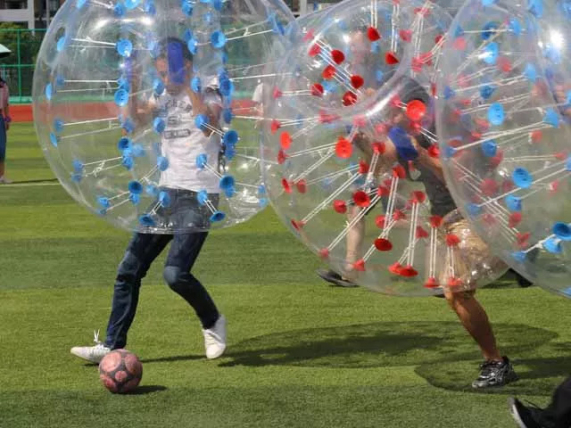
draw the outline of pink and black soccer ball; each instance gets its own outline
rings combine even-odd
[[[106,355],[101,361],[99,365],[99,372],[101,380],[106,389],[113,393],[123,394],[133,392],[137,387],[141,380],[143,372],[142,364],[136,355],[124,349],[115,350]]]

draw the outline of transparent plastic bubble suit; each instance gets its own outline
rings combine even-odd
[[[325,101],[327,94],[312,93],[310,102],[302,102],[308,96],[304,88],[272,95],[267,113],[263,154],[268,166],[265,176],[267,189],[273,204],[301,240],[335,270],[350,280],[376,291],[397,295],[431,295],[447,290],[456,291],[472,289],[490,282],[505,272],[507,266],[493,256],[458,213],[437,166],[438,150],[435,137],[433,100],[435,59],[442,42],[442,29],[452,19],[432,3],[352,2],[327,10],[313,33],[296,54],[299,61],[313,61],[321,55],[321,70],[331,66],[335,85],[359,95],[352,105],[336,105],[334,97]],[[351,87],[345,78],[352,72],[348,62],[334,60],[337,43],[342,46],[358,30],[373,35],[379,26],[383,31],[388,27],[391,31],[388,37],[381,36],[378,52],[370,52],[366,71],[383,69],[383,79]],[[311,82],[317,65],[305,73],[302,62],[295,82]],[[347,23],[347,28],[339,29],[339,22]],[[371,10],[382,12],[371,17]]]
[[[469,1],[459,13],[451,28],[451,36],[444,47],[440,63],[438,127],[446,177],[459,208],[468,218],[482,238],[510,265],[530,280],[544,287],[571,297],[570,264],[571,219],[568,200],[571,165],[570,151],[571,145],[571,60],[571,6],[570,2],[531,0],[518,7],[515,3],[500,1]]]
[[[189,232],[230,226],[247,220],[267,205],[266,191],[261,181],[258,140],[252,95],[265,66],[283,54],[289,42],[284,29],[294,21],[291,11],[279,0],[208,0],[204,1],[174,0],[127,0],[116,2],[100,2],[92,0],[72,0],[64,4],[50,26],[38,56],[33,92],[36,129],[44,153],[60,182],[77,201],[113,224],[123,229],[155,233]]]

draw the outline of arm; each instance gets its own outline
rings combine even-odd
[[[222,109],[220,103],[212,102],[208,102],[200,95],[196,93],[187,85],[186,90],[189,97],[190,98],[195,115],[207,115],[210,126],[217,129],[220,128],[219,119]],[[203,129],[204,136],[210,137],[213,133],[212,129]],[[206,91],[213,91],[213,89],[207,87]]]
[[[418,157],[415,162],[424,166],[431,170],[436,176],[439,180],[445,183],[445,181],[442,164],[439,158],[433,157],[430,156],[427,150],[420,146],[416,140],[414,140],[414,144],[418,152]]]
[[[138,123],[150,123],[153,119],[153,112],[156,106],[153,102],[149,101],[141,102],[138,96],[134,96],[130,97],[128,107],[127,107],[129,115]],[[131,82],[132,92],[135,93],[140,90],[140,77],[135,74],[132,77]]]

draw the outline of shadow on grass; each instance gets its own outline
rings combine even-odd
[[[230,360],[219,364],[224,367],[239,366],[287,365],[332,368],[352,368],[426,365],[469,360],[472,365],[481,357],[477,346],[457,322],[381,322],[377,323],[336,327],[296,330],[252,338],[232,346],[226,356]],[[522,355],[555,339],[557,334],[547,330],[520,324],[496,324],[494,327],[498,341],[502,346],[502,350],[508,354]]]
[[[187,361],[200,360],[205,359],[205,355],[183,355],[179,356],[174,356],[157,358],[147,359],[142,359],[141,362],[145,364],[152,363],[174,362],[183,361]]]
[[[137,387],[137,389],[127,395],[143,395],[158,392],[164,391],[168,389],[167,387],[159,385],[145,385]]]

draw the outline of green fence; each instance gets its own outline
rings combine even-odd
[[[0,74],[8,83],[10,91],[10,101],[13,103],[30,103],[31,99],[33,76],[37,54],[46,30],[42,29],[33,30],[12,28],[0,28],[0,43],[10,49],[12,53],[8,56],[0,59]]]

